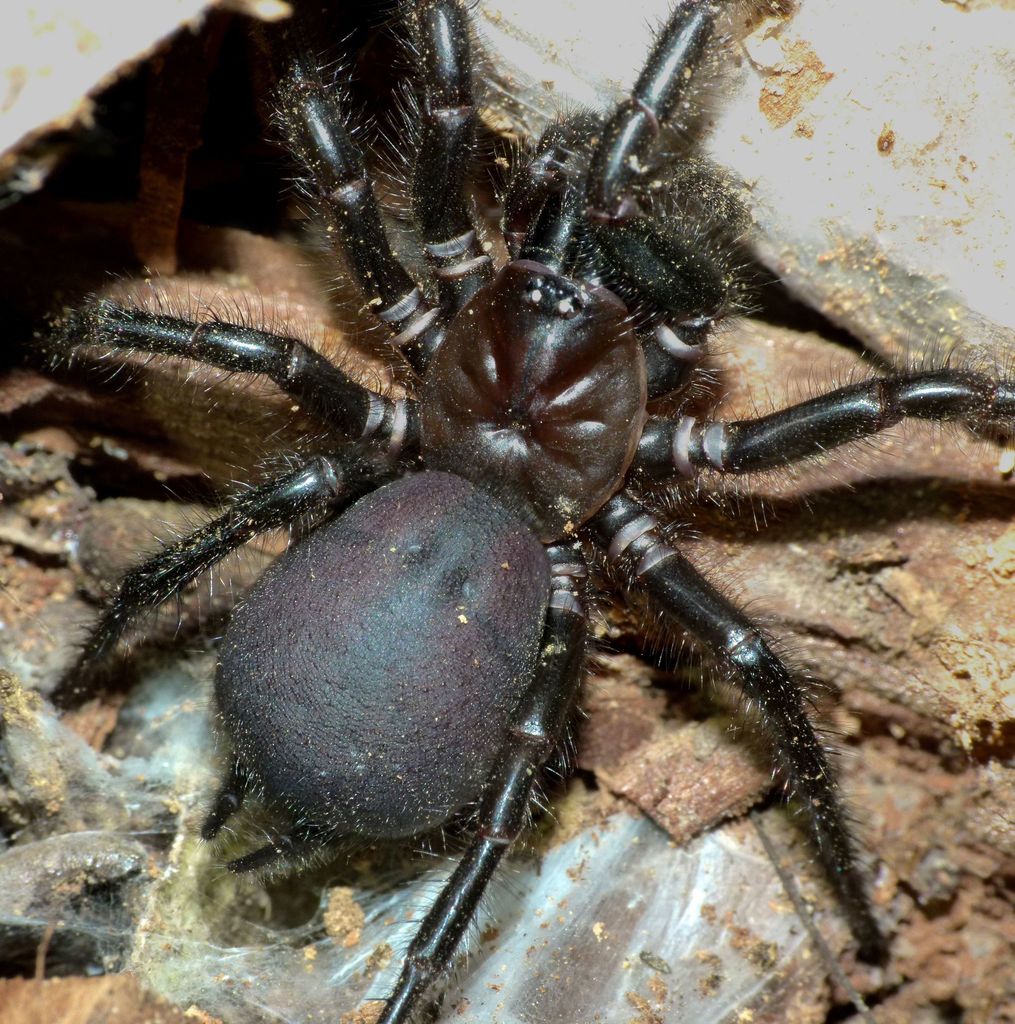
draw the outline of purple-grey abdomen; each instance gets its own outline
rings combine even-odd
[[[268,569],[235,612],[221,647],[215,690],[220,714],[240,761],[269,797],[286,805],[302,823],[375,837],[403,837],[440,824],[477,798],[496,757],[511,714],[533,673],[549,589],[549,568],[544,549],[528,528],[487,494],[453,474],[433,472],[407,476],[372,493],[289,549]]]

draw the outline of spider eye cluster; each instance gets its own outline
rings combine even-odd
[[[519,260],[513,266],[523,271],[528,269],[531,273],[528,289],[523,292],[523,301],[542,314],[549,317],[560,317],[568,321],[580,315],[592,303],[592,297],[588,289],[583,285],[561,276],[545,266],[534,261]]]

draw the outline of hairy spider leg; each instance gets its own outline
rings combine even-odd
[[[67,360],[76,348],[88,345],[110,345],[127,352],[144,352],[193,359],[227,371],[264,374],[323,424],[355,438],[368,438],[385,446],[392,456],[419,443],[418,411],[414,400],[392,401],[362,386],[301,340],[213,318],[198,322],[118,304],[108,300],[98,300],[66,316],[42,341],[42,355],[54,363]]]
[[[489,778],[475,817],[476,833],[462,859],[423,920],[409,948],[399,979],[377,1024],[401,1024],[408,1020],[431,983],[448,968],[456,949],[501,858],[522,831],[527,815],[532,789],[540,771],[559,748],[576,703],[582,675],[587,626],[582,602],[586,569],[578,542],[551,545],[546,549],[551,562],[551,591],[534,679],[513,714],[511,727]]]
[[[614,496],[590,522],[591,532],[610,560],[626,572],[630,587],[644,590],[668,620],[700,639],[715,653],[722,668],[738,685],[751,704],[759,710],[761,723],[772,741],[780,763],[787,766],[787,780],[794,795],[802,802],[821,861],[838,894],[864,958],[878,961],[885,953],[884,941],[867,896],[864,875],[857,860],[855,844],[842,807],[838,786],[822,745],[807,714],[803,692],[760,629],[671,546],[664,542],[654,518],[626,492]]]
[[[672,119],[685,99],[696,68],[703,57],[715,30],[715,12],[712,4],[701,0],[679,0],[666,25],[658,36],[629,96],[617,105],[603,130],[592,160],[588,198],[591,216],[602,221],[627,220],[641,213],[632,191],[648,166],[663,124]]]
[[[309,51],[301,43],[299,28],[290,26],[280,35],[283,71],[280,77],[278,121],[289,145],[304,167],[309,188],[327,228],[332,247],[343,257],[370,310],[392,333],[390,341],[420,375],[442,340],[445,324],[492,275],[492,260],[483,250],[467,206],[466,184],[477,118],[472,96],[469,28],[465,12],[458,0],[423,0],[408,5],[405,19],[422,65],[422,127],[411,177],[412,202],[428,263],[437,280],[439,305],[431,306],[390,245],[362,152],[349,131],[341,97],[336,89],[326,87],[320,73],[297,55]]]
[[[701,469],[738,473],[765,470],[822,454],[831,448],[878,433],[908,417],[940,421],[958,421],[967,426],[980,429],[1015,422],[1015,381],[997,380],[967,370],[946,368],[876,378],[840,388],[757,419],[729,422],[698,420],[690,416],[668,419],[651,416],[643,432],[632,469],[650,477],[695,477]]]
[[[420,0],[409,4],[406,18],[414,48],[420,60],[419,83],[422,89],[419,135],[411,176],[412,208],[419,228],[427,261],[437,281],[441,308],[449,315],[460,310],[493,274],[492,258],[484,252],[468,207],[466,192],[478,117],[472,90],[469,22],[465,10],[457,0]]]
[[[649,399],[667,394],[680,387],[701,357],[709,326],[728,304],[732,283],[728,270],[711,253],[693,224],[690,229],[678,219],[665,227],[643,209],[638,199],[647,177],[655,172],[652,161],[663,125],[677,118],[695,85],[695,72],[700,68],[715,34],[716,6],[706,0],[680,0],[659,36],[629,96],[617,105],[602,132],[591,161],[586,202],[591,235],[609,275],[626,292],[648,303],[663,317],[641,333],[648,374]]]
[[[437,322],[441,311],[429,304],[392,249],[361,150],[346,125],[346,112],[337,89],[327,87],[317,69],[295,55],[313,51],[300,45],[299,30],[290,27],[282,36],[283,45],[272,51],[285,68],[279,79],[276,118],[290,150],[302,164],[306,179],[304,183],[326,228],[331,249],[341,257],[364,298],[366,308],[390,331],[390,342],[418,373],[422,371],[431,349],[437,345],[442,332]]]
[[[128,625],[142,613],[155,609],[248,540],[265,531],[287,526],[303,517],[313,518],[340,511],[383,480],[383,470],[357,453],[311,456],[296,468],[234,498],[224,513],[193,533],[169,545],[125,575],[118,590],[86,642],[79,662],[61,683],[56,696],[63,699],[83,691],[82,679],[111,652]]]

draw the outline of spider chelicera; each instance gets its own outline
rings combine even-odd
[[[304,452],[287,472],[240,495],[219,517],[128,573],[86,645],[83,669],[101,664],[134,618],[165,601],[254,535],[302,521],[313,527],[271,566],[235,611],[220,650],[214,697],[235,757],[201,831],[211,841],[251,794],[288,810],[288,832],[229,864],[236,872],[300,859],[341,839],[414,837],[471,811],[475,830],[461,861],[420,925],[380,1022],[407,1021],[448,966],[495,868],[522,829],[539,772],[555,756],[576,707],[587,640],[588,567],[605,563],[629,590],[642,593],[669,624],[698,638],[755,707],[866,958],[883,950],[832,771],[807,713],[804,693],[765,635],[664,537],[651,510],[654,484],[782,467],[914,417],[985,427],[1015,421],[1015,384],[957,368],[870,378],[758,419],[727,422],[649,415],[646,403],[682,388],[693,375],[712,325],[730,309],[735,277],[689,224],[660,216],[647,191],[661,128],[674,118],[716,34],[717,6],[692,0],[677,3],[630,95],[605,118],[582,112],[557,120],[517,164],[505,196],[504,238],[510,259],[500,267],[482,244],[466,193],[476,125],[467,13],[457,0],[420,0],[402,5],[419,63],[419,124],[410,184],[413,218],[426,262],[425,282],[409,275],[386,234],[366,165],[337,95],[308,60],[292,29],[280,49],[279,121],[328,230],[371,312],[416,376],[413,396],[395,400],[370,392],[299,340],[220,321],[198,323],[101,300],[63,317],[45,344],[57,360],[83,344],[188,357],[231,371],[266,375],[321,424],[358,440],[341,449]]]

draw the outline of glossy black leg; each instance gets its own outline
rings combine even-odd
[[[586,628],[582,597],[585,568],[579,545],[572,543],[548,547],[554,577],[540,650],[541,655],[532,684],[517,708],[496,767],[492,772],[476,816],[476,833],[464,856],[423,921],[409,949],[397,984],[378,1024],[402,1024],[409,1019],[431,983],[449,967],[456,948],[500,859],[523,829],[533,784],[542,768],[557,749],[575,705],[582,674]]]
[[[909,417],[940,421],[956,421],[973,428],[1015,425],[1015,380],[995,380],[981,374],[959,369],[943,369],[874,379],[845,387],[758,419],[725,423],[703,421],[687,416],[674,419],[649,418],[632,469],[652,477],[693,476],[704,469],[735,473],[765,470],[824,453],[831,448],[875,434]]]
[[[700,327],[717,318],[728,305],[732,286],[731,274],[693,222],[674,216],[656,220],[641,204],[646,178],[657,173],[652,160],[662,126],[675,118],[695,84],[695,73],[704,59],[715,31],[715,6],[707,0],[679,0],[627,99],[619,104],[603,130],[592,159],[588,180],[587,211],[591,235],[611,279],[629,299],[647,300],[653,310],[663,313],[669,337],[649,339],[650,358],[661,365],[668,340],[680,338],[682,327]],[[685,374],[679,364],[668,376],[679,381]],[[657,393],[668,387],[660,380]]]
[[[827,873],[837,891],[863,955],[870,960],[882,957],[884,942],[867,896],[864,877],[856,859],[854,842],[840,801],[839,790],[821,743],[808,716],[803,693],[762,632],[683,557],[663,541],[654,519],[631,497],[623,493],[611,499],[589,524],[597,544],[626,572],[633,585],[648,593],[656,607],[675,625],[697,637],[713,651],[726,674],[737,683],[758,714],[785,770],[791,790],[807,812],[810,830]]]
[[[458,0],[416,0],[408,5],[406,19],[419,63],[422,92],[420,133],[411,178],[411,191],[414,213],[420,230],[427,259],[438,282],[441,306],[450,311],[460,309],[483,283],[492,277],[492,259],[483,250],[467,205],[466,190],[478,116],[472,93],[469,26],[465,9]]]
[[[649,167],[661,126],[673,118],[693,82],[694,72],[701,62],[715,29],[715,12],[708,0],[679,0],[668,23],[658,37],[646,63],[629,96],[618,105],[607,123],[593,157],[589,183],[589,215],[594,219],[607,222],[629,220],[640,211],[630,189]]]
[[[703,358],[709,333],[708,324],[671,325],[660,323],[640,333],[647,374],[647,393],[650,400],[670,394],[686,384],[691,373]]]
[[[235,497],[225,513],[195,532],[163,548],[159,553],[127,573],[86,643],[79,664],[60,686],[61,698],[80,692],[82,680],[109,655],[130,623],[140,615],[161,605],[231,552],[260,533],[295,523],[303,517],[315,517],[340,510],[375,485],[381,473],[376,467],[350,455],[311,456],[298,468]]]
[[[218,793],[201,829],[202,840],[209,841],[214,839],[228,820],[240,809],[245,798],[247,787],[247,777],[245,772],[234,762]]]
[[[146,352],[193,359],[232,372],[264,374],[286,392],[304,409],[325,424],[355,438],[368,437],[393,451],[412,450],[418,442],[418,415],[413,400],[393,402],[360,385],[300,340],[212,318],[198,322],[100,300],[64,316],[39,343],[44,356],[54,363],[72,359],[75,349],[85,345],[110,346],[129,352]]]
[[[395,256],[386,233],[361,150],[346,127],[347,117],[336,89],[326,87],[317,69],[295,55],[315,51],[302,46],[294,28],[275,52],[284,69],[279,82],[277,120],[291,152],[295,154],[305,172],[304,190],[310,195],[325,225],[330,245],[343,260],[364,297],[366,307],[390,330],[392,342],[418,372],[422,369],[440,331],[439,310],[429,307],[418,287]]]

